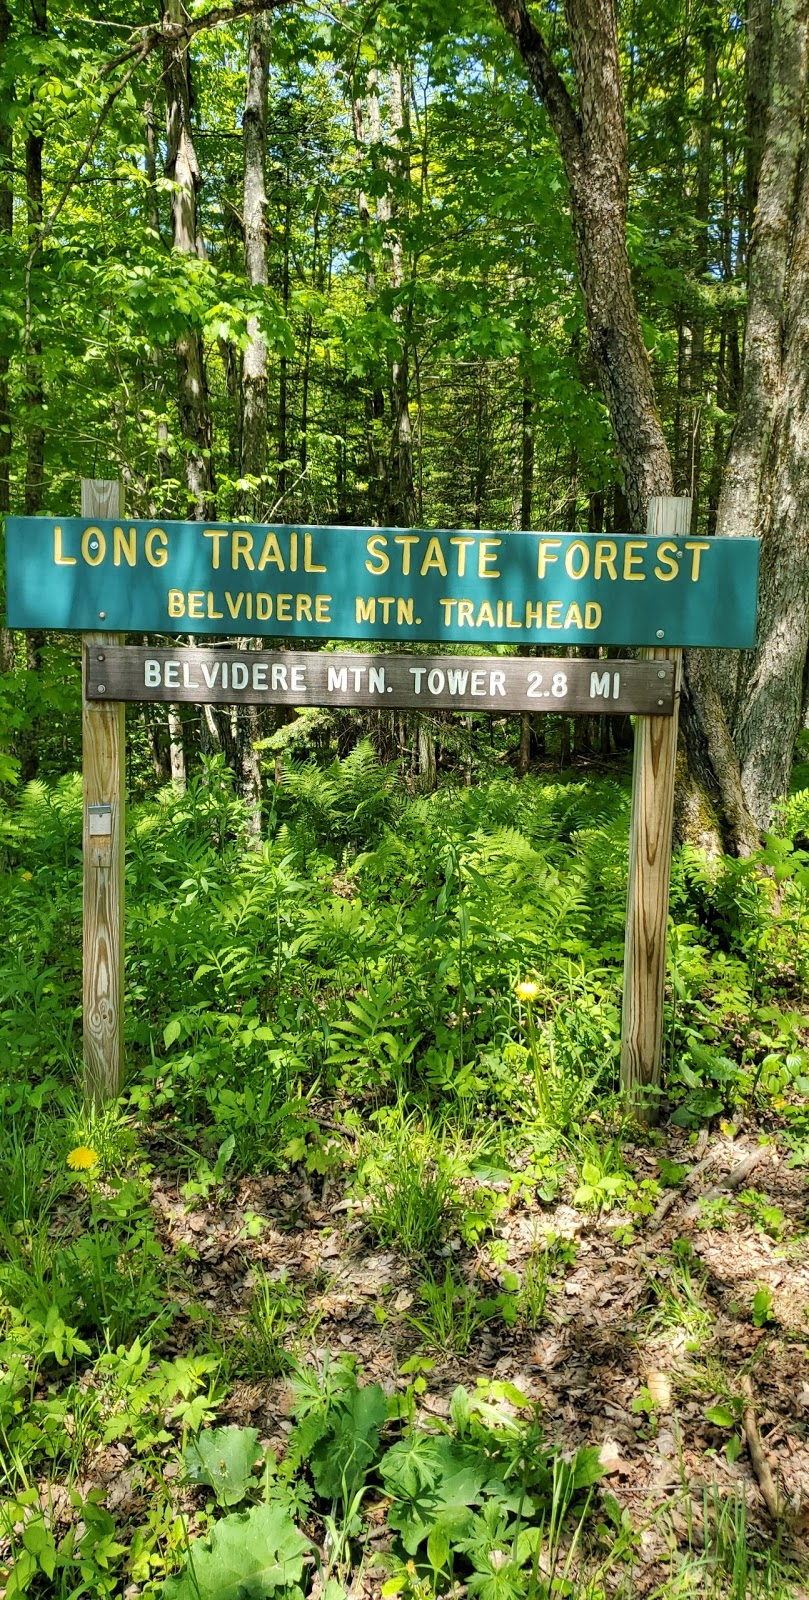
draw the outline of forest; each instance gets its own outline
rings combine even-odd
[[[809,1578],[809,0],[333,0],[164,0],[164,9],[70,0],[0,0],[0,527],[9,520],[9,564],[0,559],[0,1509],[0,1591],[41,1600],[802,1600]],[[298,685],[259,704],[144,697],[120,710],[121,1060],[99,1077],[88,1054],[88,865],[92,850],[89,672],[87,625],[15,625],[11,549],[44,522],[70,582],[110,553],[136,604],[132,552],[149,529],[192,524],[234,570],[273,549],[308,572],[362,529],[369,563],[478,559],[483,581],[508,541],[539,535],[615,562],[618,539],[675,534],[657,576],[667,584],[688,534],[692,574],[761,541],[755,644],[716,648],[739,622],[729,586],[689,643],[649,629],[623,640],[460,643],[396,634],[296,637],[321,663],[406,650],[418,684],[444,655],[473,652],[490,687],[527,657],[552,657],[553,687],[538,710],[293,703]],[[623,657],[665,679],[674,714],[566,705],[567,680],[610,682]],[[631,975],[645,957],[659,987],[643,1094],[626,1062]],[[127,633],[158,662],[204,643],[190,590],[173,630]],[[234,611],[219,640],[231,662],[290,641]],[[628,556],[623,578],[645,580],[644,556]],[[658,898],[635,915],[652,866]],[[661,849],[645,829],[659,801]]]

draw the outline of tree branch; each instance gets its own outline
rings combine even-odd
[[[582,155],[580,122],[568,89],[554,62],[545,38],[528,13],[526,0],[491,0],[492,7],[517,48],[536,92],[546,108],[561,147],[566,167],[571,163],[579,164]]]
[[[198,17],[181,22],[171,22],[164,19],[160,24],[141,27],[135,30],[131,36],[129,44],[101,69],[100,77],[105,77],[132,58],[145,59],[155,50],[173,42],[190,39],[198,33],[228,22],[278,9],[290,4],[292,0],[235,0],[235,4],[218,6]]]

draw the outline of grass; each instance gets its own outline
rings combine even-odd
[[[705,1419],[739,1389],[733,1347],[718,1353],[703,1230],[649,1244],[644,1234],[662,1190],[650,1171],[681,1186],[700,1130],[744,1113],[746,1138],[758,1118],[797,1160],[809,1137],[802,1083],[806,996],[795,993],[795,940],[809,925],[786,880],[782,921],[752,876],[720,862],[709,876],[684,856],[673,865],[677,984],[667,1016],[672,1124],[647,1137],[622,1120],[615,1098],[627,797],[615,785],[494,781],[411,801],[368,761],[330,775],[327,808],[316,808],[318,772],[301,768],[277,794],[275,824],[260,853],[244,849],[241,811],[221,774],[200,792],[134,808],[129,842],[128,1085],[120,1106],[89,1116],[76,1100],[77,819],[66,798],[39,810],[24,796],[6,826],[0,985],[19,1000],[0,1015],[0,1564],[14,1562],[31,1600],[163,1599],[163,1581],[183,1567],[190,1542],[221,1526],[226,1508],[182,1481],[183,1449],[207,1430],[242,1426],[273,1442],[238,1509],[284,1507],[324,1555],[331,1527],[341,1582],[354,1585],[382,1545],[404,1599],[432,1600],[457,1582],[491,1600],[569,1594],[572,1600],[635,1592],[642,1527],[664,1530],[672,1505],[647,1506],[643,1463],[665,1426],[662,1411],[637,1422],[642,1450],[625,1441],[631,1472],[573,1492],[563,1468],[585,1436],[596,1447],[608,1428],[596,1363],[577,1378],[572,1420],[534,1352],[539,1343],[564,1385],[577,1340],[596,1351],[601,1335],[628,1387],[619,1402],[631,1419],[646,1347],[689,1351],[672,1378],[678,1434],[710,1483],[703,1499],[677,1487],[676,1559],[652,1562],[645,1593],[779,1600],[797,1584],[786,1534],[768,1550],[728,1465],[755,1495],[745,1454],[723,1455],[730,1434]],[[470,1451],[485,1423],[489,1466],[510,1488],[503,1498],[479,1493],[468,1522],[409,1555],[390,1526],[375,1452],[420,1429]],[[800,1253],[802,1221],[781,1191],[749,1190],[701,1220],[721,1221],[729,1254],[762,1237]],[[544,1466],[527,1544],[513,1489],[527,1469],[514,1444],[520,1382],[536,1383],[544,1404],[533,1449]],[[349,1426],[340,1408],[359,1367],[383,1395],[351,1401],[351,1425],[371,1444],[367,1477],[347,1494],[328,1475]],[[293,1465],[285,1395],[295,1395],[296,1374],[308,1373],[312,1415],[331,1410],[330,1431]],[[648,1290],[614,1317],[606,1288],[645,1267]],[[68,1171],[67,1153],[82,1144],[99,1156],[89,1175]],[[762,1308],[755,1336],[774,1353],[784,1334]],[[757,1269],[739,1303],[739,1325],[750,1335]],[[530,1026],[518,985],[531,983]],[[451,1413],[459,1380],[471,1399]],[[575,1261],[567,1294],[552,1292]]]

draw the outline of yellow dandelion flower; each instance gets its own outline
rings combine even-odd
[[[515,992],[518,998],[525,1003],[530,1005],[538,998],[540,991],[538,983],[530,980],[524,980],[516,985]]]
[[[31,881],[33,876],[31,872],[27,871],[22,873],[22,881]]]
[[[79,1146],[70,1151],[67,1157],[67,1164],[73,1171],[88,1171],[97,1165],[99,1158],[97,1152],[90,1147]]]

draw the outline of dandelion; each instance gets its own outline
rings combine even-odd
[[[31,872],[27,871],[22,873],[22,881],[31,881],[33,876]]]
[[[529,1005],[536,1001],[540,992],[539,983],[529,980],[524,980],[516,985],[515,990],[518,999]]]
[[[94,1149],[84,1146],[79,1146],[70,1151],[67,1157],[67,1164],[73,1171],[89,1171],[98,1164],[99,1157]]]

